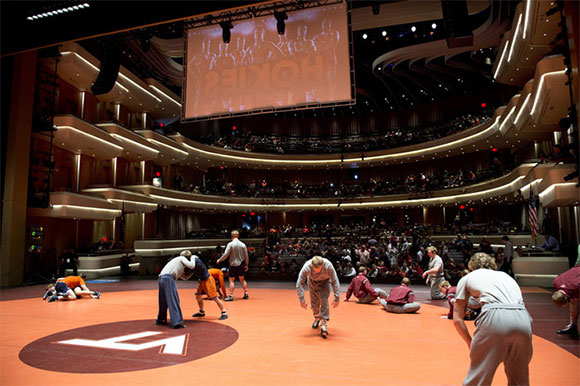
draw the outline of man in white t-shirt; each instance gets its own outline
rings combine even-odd
[[[462,385],[486,385],[491,384],[497,367],[503,362],[509,385],[529,385],[529,371],[528,366],[532,356],[532,319],[525,307],[521,291],[516,281],[504,272],[497,271],[497,265],[492,257],[484,253],[476,253],[469,262],[469,267],[472,271],[461,279],[458,284],[453,315],[454,324],[458,333],[467,344],[470,349],[471,365]],[[470,295],[482,304],[482,310],[475,323],[477,327],[472,338],[464,321],[465,310]]]
[[[427,249],[427,253],[430,259],[427,270],[421,275],[424,280],[427,276],[427,283],[431,288],[430,292],[432,300],[437,300],[446,299],[446,296],[441,292],[439,287],[441,283],[444,279],[444,267],[443,262],[441,258],[437,253],[437,249],[433,246],[429,246]]]
[[[239,232],[235,230],[231,232],[232,241],[228,243],[222,256],[217,260],[216,264],[218,264],[228,258],[229,258],[229,294],[223,301],[233,301],[233,297],[235,288],[235,278],[238,277],[242,285],[244,292],[243,299],[249,300],[248,287],[245,276],[249,266],[249,260],[247,248],[245,244],[239,240]]]

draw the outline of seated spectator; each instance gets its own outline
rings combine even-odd
[[[486,238],[484,235],[480,243],[480,251],[485,253],[491,255],[493,254],[493,250],[491,244]]]
[[[357,298],[359,302],[367,304],[372,302],[378,298],[387,299],[387,295],[385,291],[380,289],[375,290],[371,285],[369,280],[367,277],[367,270],[365,266],[361,266],[358,271],[359,275],[352,279],[347,291],[345,301],[349,301],[352,294]]]
[[[407,278],[403,278],[400,286],[393,288],[390,292],[386,300],[384,299],[380,299],[381,305],[385,308],[387,312],[398,313],[412,313],[416,312],[420,309],[421,305],[415,301],[415,297],[413,292],[410,288],[410,280]]]
[[[560,246],[558,241],[555,237],[547,233],[544,235],[545,241],[540,247],[548,251],[558,252],[560,250]]]
[[[350,262],[347,262],[343,267],[343,274],[342,276],[348,279],[349,278],[354,278],[356,274],[356,272],[353,266]]]

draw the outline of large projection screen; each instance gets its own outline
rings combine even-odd
[[[233,22],[230,44],[223,43],[221,26],[217,25],[188,29],[186,42],[187,54],[183,116],[184,120],[210,118],[214,116],[235,115],[243,113],[256,113],[274,109],[280,110],[337,103],[352,103],[354,98],[349,50],[349,34],[346,2],[289,12],[284,35],[278,35],[276,18],[272,15]]]

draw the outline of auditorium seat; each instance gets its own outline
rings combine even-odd
[[[563,256],[531,256],[527,257],[515,257],[512,263],[512,267],[516,280],[520,286],[529,286],[552,287],[554,279],[559,275],[569,269],[569,262],[567,257]]]

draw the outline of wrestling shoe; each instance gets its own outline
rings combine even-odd
[[[220,317],[219,316],[218,320],[223,320],[228,319],[228,314],[224,312],[225,313],[222,313]]]
[[[578,336],[579,335],[578,330],[576,325],[569,325],[563,329],[557,331],[557,334],[566,335],[574,335]]]
[[[173,329],[183,329],[187,327],[183,324],[180,324],[172,326]]]
[[[313,321],[312,327],[313,329],[317,329],[319,325],[320,321],[321,320],[317,319]]]
[[[58,297],[56,295],[52,295],[48,302],[53,302],[58,300]]]
[[[199,312],[194,314],[193,313],[192,317],[205,317],[205,312]]]
[[[242,298],[243,299],[244,299],[248,300],[249,298],[249,294],[247,293],[246,292]]]
[[[166,325],[167,323],[167,321],[163,320],[156,320],[155,323],[155,325]]]
[[[91,297],[95,299],[99,299],[100,297],[100,292],[98,291],[94,291],[91,295]]]
[[[325,324],[324,323],[321,327],[321,334],[322,338],[326,339],[328,334],[327,329]]]
[[[47,291],[42,298],[44,300],[45,300],[49,297],[53,295],[54,294],[50,291]]]
[[[227,296],[224,300],[225,301],[232,301],[234,300],[232,295]]]

